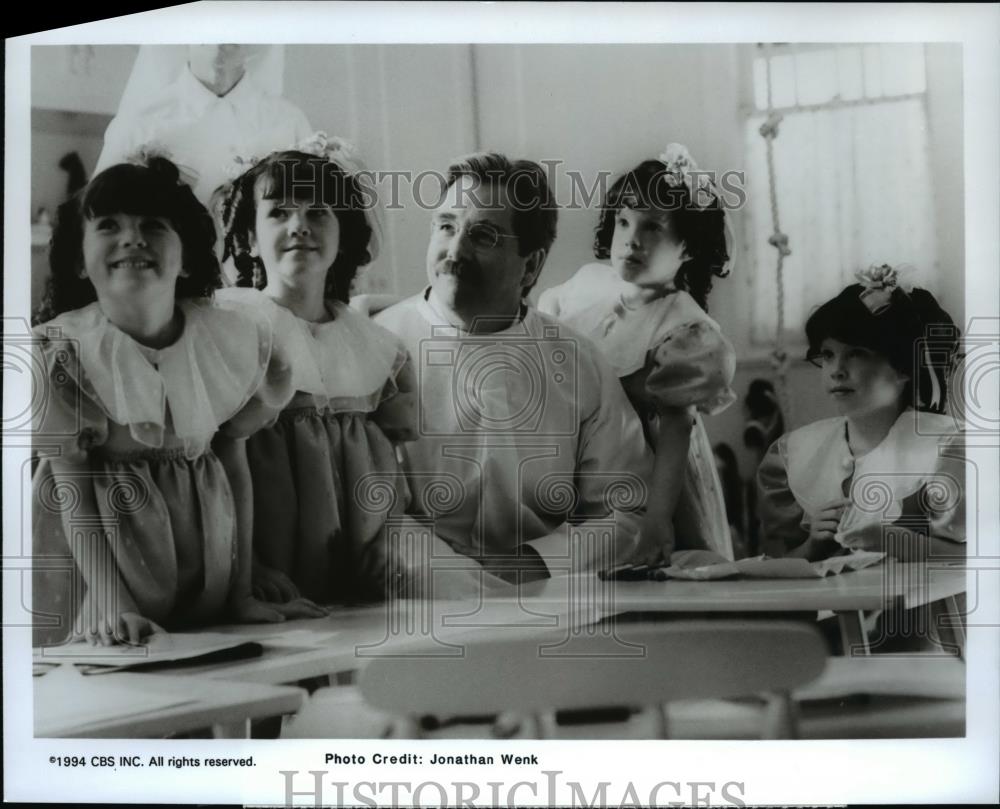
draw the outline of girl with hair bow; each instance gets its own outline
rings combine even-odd
[[[672,142],[658,159],[644,161],[617,179],[606,194],[596,228],[594,255],[611,263],[588,263],[565,283],[542,293],[538,309],[556,316],[597,343],[616,370],[628,396],[644,422],[647,440],[656,454],[645,521],[630,562],[659,565],[675,548],[711,550],[731,561],[734,552],[714,456],[700,415],[719,413],[737,399],[730,386],[735,370],[735,350],[705,310],[713,279],[730,273],[729,233],[720,193],[705,171],[701,173],[685,147]]]
[[[807,321],[808,359],[821,369],[821,382],[840,415],[813,423],[783,436],[772,445],[758,469],[759,503],[765,536],[782,540],[790,554],[818,560],[851,549],[882,551],[907,562],[933,555],[963,555],[965,536],[964,466],[960,424],[945,411],[949,378],[958,345],[958,328],[929,291],[908,285],[899,269],[882,265],[857,274],[858,281],[818,308]]]

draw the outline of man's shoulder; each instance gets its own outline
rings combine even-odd
[[[379,325],[389,330],[397,333],[417,319],[424,320],[418,310],[422,295],[418,293],[382,310],[373,316],[372,320]]]

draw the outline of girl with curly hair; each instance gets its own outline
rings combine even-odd
[[[387,584],[386,521],[406,507],[409,494],[399,469],[394,441],[409,440],[415,433],[414,376],[407,351],[393,335],[347,306],[351,284],[359,268],[376,258],[379,232],[374,196],[348,144],[320,133],[294,150],[277,152],[250,166],[231,184],[223,209],[225,228],[224,255],[233,257],[238,273],[237,287],[218,294],[222,305],[259,311],[267,316],[290,363],[295,396],[274,425],[256,434],[247,444],[254,496],[254,588],[262,598],[281,603],[302,594],[323,603],[384,598]],[[372,496],[372,482],[387,486],[384,500]]]
[[[710,443],[699,414],[716,414],[737,398],[729,387],[735,371],[735,351],[705,310],[714,278],[728,275],[729,254],[725,214],[719,192],[681,144],[670,144],[659,159],[644,161],[617,179],[605,196],[596,230],[594,256],[611,262],[586,264],[567,282],[542,294],[538,308],[558,317],[596,342],[611,362],[645,426],[647,441],[656,454],[647,511],[632,562],[659,564],[675,549],[708,549],[732,560],[733,549],[721,488]]]
[[[283,363],[275,356],[267,323],[215,308],[210,299],[220,280],[212,219],[180,177],[177,167],[163,156],[146,155],[142,162],[111,165],[60,208],[50,251],[51,274],[44,321],[35,327],[36,375],[44,387],[36,392],[35,452],[41,457],[33,482],[35,643],[42,645],[81,635],[94,644],[137,643],[153,633],[225,621],[279,621],[285,617],[323,614],[315,605],[301,602],[274,608],[251,597],[249,529],[243,504],[249,501],[241,442],[274,416],[291,394]]]

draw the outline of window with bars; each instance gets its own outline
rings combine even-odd
[[[791,253],[784,261],[784,343],[802,343],[804,323],[811,310],[853,282],[855,271],[880,263],[911,264],[923,275],[937,271],[927,113],[925,56],[922,44],[761,45],[753,53],[752,94],[745,125],[748,205],[748,254],[754,266],[751,340],[760,346],[772,343],[777,331],[776,249],[767,242],[773,230],[765,141],[759,130],[772,111],[782,116],[773,145],[775,186],[781,231],[788,236]]]

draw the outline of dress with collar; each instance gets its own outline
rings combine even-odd
[[[799,545],[808,537],[813,514],[831,501],[847,497],[852,501],[843,512],[835,539],[868,527],[895,523],[934,537],[959,542],[965,542],[965,476],[960,427],[951,416],[904,409],[880,444],[859,458],[853,455],[847,443],[847,422],[842,416],[819,421],[782,436],[770,448],[758,470],[759,508],[765,537],[781,540],[788,549]]]
[[[686,292],[671,288],[655,295],[621,279],[609,265],[595,263],[586,265],[564,284],[548,289],[539,298],[539,309],[554,315],[594,341],[615,370],[633,404],[645,421],[649,438],[656,405],[689,408],[694,418],[684,487],[675,517],[677,548],[707,548],[732,560],[733,545],[714,456],[701,416],[719,414],[737,398],[730,387],[735,371],[735,351],[716,324]]]
[[[225,470],[209,445],[218,432],[243,438],[274,419],[292,395],[287,366],[274,351],[267,321],[215,309],[208,300],[192,299],[177,302],[184,321],[181,336],[167,348],[149,349],[132,339],[107,319],[97,303],[63,314],[35,328],[36,400],[34,450],[41,459],[33,477],[33,540],[36,557],[47,559],[34,573],[35,643],[46,644],[65,639],[84,597],[67,540],[81,499],[95,503],[97,517],[81,509],[78,531],[104,530],[120,573],[141,614],[170,630],[220,620],[235,570],[237,514]],[[77,462],[80,477],[69,480],[53,474],[51,458]]]
[[[235,157],[262,157],[274,150],[291,148],[311,133],[308,121],[300,109],[292,103],[259,87],[250,75],[244,76],[226,96],[219,97],[203,85],[185,65],[177,80],[151,96],[146,105],[129,114],[113,118],[105,134],[105,142],[95,173],[123,160],[143,145],[155,143],[167,148],[174,162],[190,171],[196,178],[194,189],[197,197],[206,205],[217,187],[229,179],[225,172]]]
[[[246,443],[254,491],[254,550],[260,562],[289,576],[305,597],[324,603],[384,598],[387,551],[386,523],[390,516],[403,512],[410,496],[398,464],[394,440],[410,438],[413,431],[412,394],[398,389],[396,380],[410,361],[407,351],[393,335],[339,301],[326,301],[327,322],[311,322],[298,317],[260,290],[231,287],[216,294],[219,306],[258,312],[269,320],[282,355],[289,359],[294,397],[275,423],[257,433]]]

